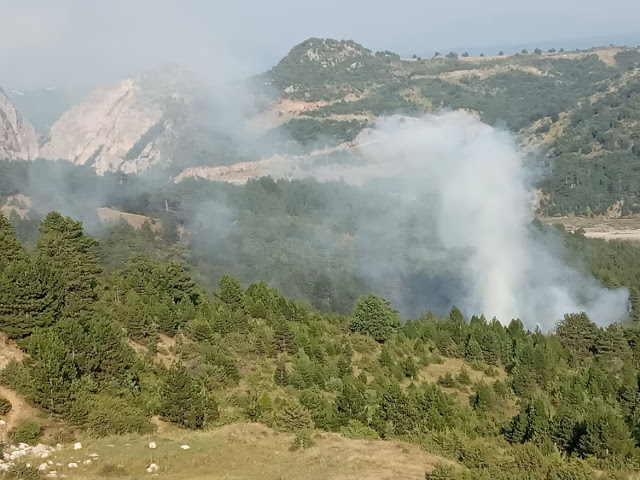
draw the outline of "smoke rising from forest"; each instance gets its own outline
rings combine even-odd
[[[360,151],[374,164],[366,167],[367,176],[388,176],[392,191],[404,197],[409,209],[371,221],[364,229],[370,240],[361,242],[362,247],[379,253],[378,260],[361,268],[380,285],[394,285],[394,276],[422,266],[426,271],[459,277],[450,290],[446,287],[437,295],[459,306],[468,315],[483,313],[488,319],[495,317],[503,323],[519,317],[527,327],[539,326],[548,331],[565,313],[584,311],[598,324],[604,325],[625,319],[628,293],[625,289],[612,290],[601,287],[595,279],[567,266],[557,241],[531,227],[533,191],[531,177],[511,136],[478,121],[468,114],[456,112],[413,119],[396,116],[380,120],[374,132],[369,134]],[[406,228],[411,215],[417,215],[411,226]],[[393,297],[393,288],[386,289]]]

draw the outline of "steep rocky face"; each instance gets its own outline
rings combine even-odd
[[[106,172],[121,171],[127,173],[137,173],[155,166],[169,163],[182,126],[186,120],[190,98],[184,92],[183,83],[170,72],[161,72],[127,79],[109,87],[96,90],[84,101],[69,110],[53,125],[41,150],[41,157],[49,159],[64,159],[79,165],[91,165],[100,176]]]
[[[0,87],[0,160],[14,160],[18,159],[27,160],[35,160],[38,156],[38,145],[34,129],[29,122],[22,118],[9,100],[4,91]]]

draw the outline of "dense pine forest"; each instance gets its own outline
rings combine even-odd
[[[640,464],[639,388],[640,332],[634,323],[599,328],[583,313],[570,313],[558,321],[555,332],[527,331],[517,319],[506,325],[479,315],[467,322],[455,306],[444,318],[427,312],[414,319],[401,319],[385,300],[371,293],[358,297],[347,314],[324,314],[302,302],[289,300],[263,282],[243,287],[232,275],[223,275],[214,291],[201,287],[180,263],[160,261],[161,256],[135,252],[122,263],[105,247],[83,232],[82,223],[52,212],[41,221],[35,242],[26,247],[17,240],[15,228],[4,216],[0,217],[0,329],[28,355],[21,361],[13,361],[2,373],[2,382],[23,395],[29,402],[69,425],[95,436],[153,431],[152,415],[192,430],[241,421],[259,421],[277,430],[295,433],[293,448],[312,448],[315,430],[339,432],[349,438],[409,440],[454,462],[439,464],[429,478],[589,479],[596,470],[620,479]],[[592,242],[577,234],[568,237],[575,259],[589,259],[592,268],[608,283],[624,285],[634,281],[632,262],[638,260],[638,248],[625,244]],[[35,442],[41,428],[22,424],[13,436]],[[146,239],[157,253],[170,247],[159,234]]]

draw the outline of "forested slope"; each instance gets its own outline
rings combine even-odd
[[[638,86],[640,71],[640,52],[636,49],[609,47],[569,53],[555,51],[492,57],[460,58],[454,54],[424,59],[404,60],[389,52],[373,52],[354,42],[339,42],[327,39],[310,39],[296,47],[277,65],[265,75],[283,98],[317,103],[281,127],[302,143],[317,142],[318,136],[300,135],[301,128],[323,133],[323,143],[332,138],[335,143],[351,140],[356,132],[370,126],[378,116],[398,113],[415,115],[447,109],[464,109],[477,113],[481,120],[495,126],[504,127],[520,135],[527,145],[534,144],[536,165],[542,165],[544,174],[540,186],[548,196],[540,211],[549,214],[602,214],[617,204],[621,214],[626,215],[637,212],[639,154],[640,144],[638,128]],[[355,123],[353,116],[370,120]]]
[[[599,328],[583,314],[570,314],[559,321],[555,334],[526,331],[517,319],[505,326],[476,315],[467,323],[455,307],[445,319],[428,313],[404,322],[386,301],[372,294],[360,296],[347,316],[322,314],[304,304],[288,300],[262,282],[243,288],[233,276],[224,275],[214,293],[199,286],[178,262],[161,263],[148,255],[136,255],[107,275],[100,265],[96,241],[83,232],[81,223],[52,212],[42,221],[34,248],[28,251],[16,239],[14,229],[4,216],[0,218],[0,329],[16,341],[29,357],[6,366],[1,380],[25,396],[33,405],[94,436],[153,431],[152,414],[192,430],[241,421],[258,421],[284,432],[295,432],[295,448],[313,448],[313,429],[339,432],[350,438],[404,439],[458,462],[460,466],[436,465],[432,478],[508,478],[512,479],[593,478],[594,469],[621,472],[636,468],[640,462],[638,413],[640,344],[636,325]],[[103,249],[102,263],[111,261]]]

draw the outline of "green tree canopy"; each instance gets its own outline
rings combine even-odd
[[[401,324],[401,320],[396,311],[391,308],[389,302],[373,294],[369,294],[361,297],[356,300],[351,319],[350,326],[352,330],[371,336],[379,342],[385,342]]]
[[[56,212],[50,212],[40,224],[40,234],[37,244],[37,253],[42,258],[49,259],[53,268],[57,272],[63,283],[65,293],[63,314],[74,317],[86,315],[92,311],[93,303],[97,297],[96,290],[101,269],[98,265],[97,256],[95,250],[97,243],[94,239],[83,233],[82,223],[63,216]]]

